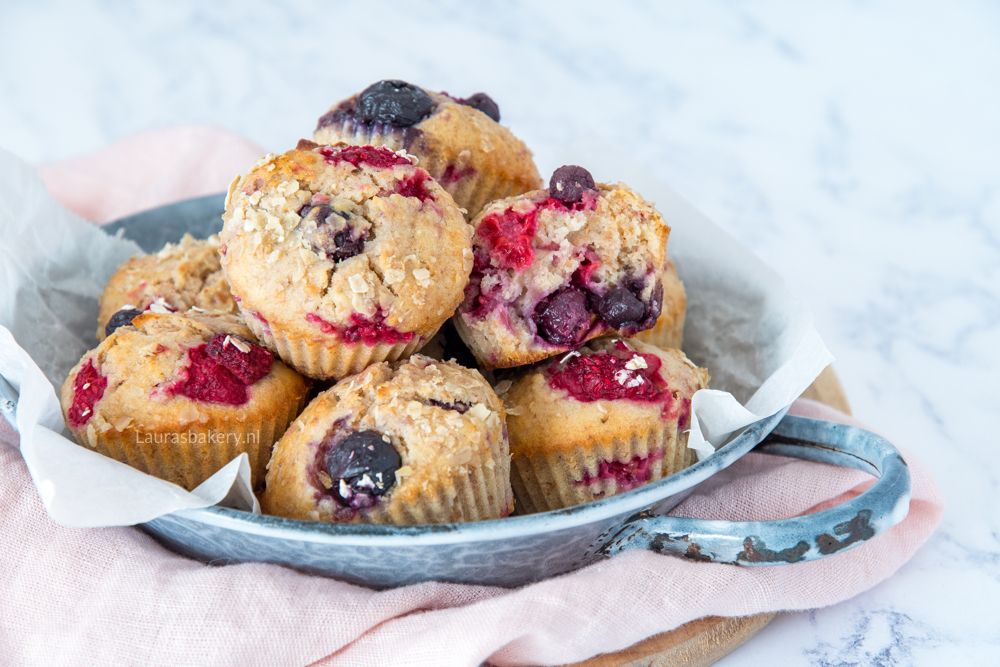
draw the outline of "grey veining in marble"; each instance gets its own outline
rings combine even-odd
[[[339,4],[298,2],[138,3],[82,2],[0,4],[0,144],[31,160],[46,161],[79,154],[134,132],[169,125],[207,122],[227,127],[275,150],[293,144],[330,102],[378,78],[397,76],[458,93],[486,90],[499,100],[505,120],[534,148],[543,172],[570,161],[589,165],[603,179],[631,179],[631,174],[601,174],[602,155],[631,154],[646,177],[671,184],[777,268],[797,292],[809,298],[858,416],[933,466],[948,501],[943,527],[893,579],[838,607],[782,617],[723,664],[995,664],[1000,653],[1000,439],[988,420],[1000,416],[1000,112],[1000,4],[985,2],[700,3],[612,2]]]

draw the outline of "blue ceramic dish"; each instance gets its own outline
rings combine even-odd
[[[385,525],[339,525],[285,519],[221,507],[182,511],[161,517],[141,526],[172,550],[212,563],[264,561],[380,589],[431,580],[514,586],[561,574],[629,549],[645,549],[699,560],[746,565],[777,565],[817,559],[856,546],[903,520],[909,507],[910,482],[906,464],[891,444],[870,432],[848,426],[784,415],[785,410],[742,430],[713,455],[676,474],[631,491],[580,506],[550,512],[472,523],[397,527]],[[726,522],[664,516],[701,482],[753,450],[860,469],[879,478],[865,493],[839,506],[811,515],[766,522]],[[168,205],[123,219],[105,227],[111,234],[120,231],[150,252],[188,232],[201,238],[219,230],[223,196],[214,195]],[[0,404],[9,413],[16,408],[16,393],[0,378]]]

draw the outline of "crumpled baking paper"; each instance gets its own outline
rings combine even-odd
[[[107,279],[119,264],[140,250],[131,241],[113,237],[62,207],[50,197],[34,169],[10,154],[0,150],[0,320],[0,376],[17,390],[16,423],[21,451],[50,516],[63,525],[82,527],[134,525],[177,510],[223,504],[259,512],[251,487],[247,455],[237,457],[191,493],[75,444],[68,436],[55,391],[84,352],[95,345],[97,300]],[[697,363],[710,369],[713,389],[700,391],[694,396],[689,444],[703,459],[741,428],[783,409],[802,393],[832,359],[803,305],[792,298],[777,275],[752,254],[668,188],[654,183],[637,189],[653,201],[673,229],[668,246],[688,291],[685,351]]]

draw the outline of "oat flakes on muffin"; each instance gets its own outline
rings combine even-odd
[[[663,348],[682,348],[683,335],[686,313],[686,291],[673,262],[668,258],[661,277],[663,288],[663,295],[661,312],[654,326],[650,329],[640,332],[633,337],[636,339]]]
[[[100,298],[97,337],[100,342],[115,327],[118,321],[125,321],[139,312],[152,309],[158,312],[182,312],[194,307],[208,311],[235,312],[236,308],[220,266],[219,241],[217,235],[204,240],[197,240],[186,233],[177,244],[168,244],[158,252],[131,258],[121,265],[110,278]]]
[[[635,340],[599,339],[563,356],[520,373],[508,388],[498,385],[508,410],[508,425],[512,457],[512,482],[519,509],[529,513],[568,507],[629,490],[679,471],[695,462],[694,452],[686,447],[693,393],[708,386],[708,374],[676,349],[660,349]]]
[[[383,147],[347,145],[322,146],[303,140],[297,148],[276,156],[267,156],[230,186],[221,236],[222,267],[241,311],[257,337],[290,365],[311,378],[339,378],[360,371],[374,362],[404,358],[428,342],[461,301],[472,263],[470,228],[451,196],[408,156]]]
[[[316,141],[322,143],[341,141],[361,145],[385,145],[395,150],[403,150],[419,157],[419,165],[452,194],[456,202],[472,216],[487,202],[532,190],[541,186],[541,181],[528,147],[501,124],[499,106],[487,95],[479,92],[465,99],[429,91],[403,81],[383,80],[373,84],[360,93],[338,103],[319,119],[314,135]]]
[[[375,364],[358,375],[345,378],[313,400],[278,442],[269,465],[262,506],[265,513],[293,518],[337,522],[416,524],[483,520],[506,516],[514,508],[509,473],[510,460],[503,404],[478,372],[416,354],[404,362]]]
[[[474,267],[464,300],[454,320],[459,333],[485,369],[522,366],[575,348],[592,338],[608,335],[632,336],[653,326],[660,314],[663,296],[662,274],[669,228],[654,207],[625,185],[596,184],[589,172],[578,166],[565,166],[555,170],[548,190],[539,190],[488,204],[473,222]]]
[[[144,312],[123,323],[97,346],[86,354],[68,376],[61,390],[61,403],[67,425],[80,444],[141,470],[191,490],[242,452],[248,455],[254,485],[262,482],[273,444],[304,405],[309,383],[254,341],[251,333],[235,314],[169,313]]]

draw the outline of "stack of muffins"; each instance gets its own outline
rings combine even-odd
[[[239,454],[246,453],[265,513],[331,522],[434,523],[490,519],[520,513],[556,509],[619,493],[676,472],[695,460],[686,445],[692,395],[707,386],[708,375],[680,352],[685,308],[684,288],[665,250],[670,229],[652,205],[623,184],[597,183],[586,169],[571,164],[556,169],[545,189],[528,149],[502,124],[497,103],[483,93],[461,98],[392,80],[377,82],[322,114],[313,137],[281,155],[267,155],[231,184],[219,236],[200,241],[187,237],[155,254],[132,259],[114,273],[100,301],[98,344],[70,373],[60,396],[68,427],[82,445],[191,490]]]

